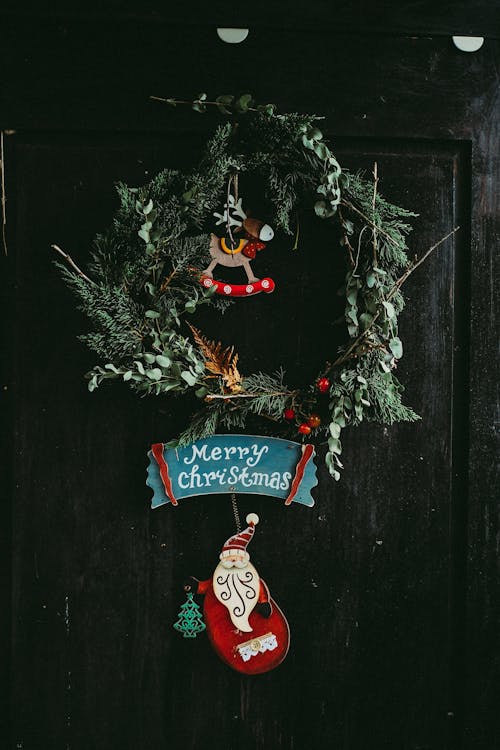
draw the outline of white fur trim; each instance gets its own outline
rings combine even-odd
[[[221,560],[225,558],[235,556],[239,556],[245,559],[250,559],[249,553],[246,550],[236,548],[224,550],[220,553],[219,558]]]
[[[250,525],[256,525],[259,523],[259,519],[258,515],[254,513],[251,513],[247,515],[246,519],[246,523]]]

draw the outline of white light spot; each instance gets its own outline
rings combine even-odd
[[[484,41],[484,37],[464,36],[457,36],[453,35],[452,38],[453,42],[457,48],[461,51],[468,52],[475,52],[479,50],[483,45]]]
[[[248,285],[247,287],[246,285],[246,291],[249,295],[250,294],[254,291],[254,287],[252,285]]]
[[[248,36],[249,32],[249,28],[239,28],[219,27],[217,29],[217,33],[220,39],[225,42],[231,44],[235,44],[243,42]]]
[[[212,285],[212,280],[208,278],[205,278],[203,281],[203,285],[206,287],[211,287]]]
[[[223,288],[224,293],[228,295],[231,293],[232,289],[230,285],[225,285]]]
[[[262,287],[266,289],[269,287],[269,281],[265,279],[265,280],[262,281]]]

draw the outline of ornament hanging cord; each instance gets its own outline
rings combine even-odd
[[[227,190],[227,222],[226,227],[228,235],[230,239],[231,251],[232,256],[233,254],[234,248],[236,245],[232,232],[231,228],[230,213],[230,203],[231,187],[234,186],[234,199],[236,203],[238,199],[238,173],[229,176]]]
[[[237,533],[241,533],[241,524],[237,502],[236,494],[233,492],[231,495],[231,501],[233,512],[236,528]]]

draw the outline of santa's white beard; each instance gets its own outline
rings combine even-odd
[[[249,616],[258,602],[260,583],[259,576],[255,568],[250,562],[243,567],[236,567],[228,569],[219,563],[213,574],[213,587],[216,598],[227,608],[231,619],[236,628],[244,632],[253,632],[248,620]]]

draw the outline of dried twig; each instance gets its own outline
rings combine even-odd
[[[381,234],[396,247],[399,248],[399,245],[395,239],[389,234],[379,226],[378,228],[371,219],[350,202],[344,199],[340,203],[350,210],[357,214],[364,219],[366,223],[370,225],[372,228],[377,230],[379,234]]]
[[[263,391],[265,390],[254,393],[243,393],[217,394],[207,394],[205,397],[205,401],[211,401],[216,399],[227,400],[231,400],[237,398],[257,398],[264,395],[283,396],[292,396],[296,394],[296,392],[284,391],[280,392],[276,391]]]
[[[0,162],[1,184],[2,221],[2,241],[5,255],[8,256],[8,251],[6,237],[6,226],[7,222],[6,213],[6,203],[5,172],[4,140],[4,132],[3,129],[0,133]]]
[[[409,267],[395,283],[388,296],[390,300],[411,274],[427,259],[430,254],[460,229],[460,226],[457,226],[446,235],[428,249],[420,259],[416,259],[413,264]]]
[[[63,257],[70,266],[74,269],[77,274],[88,282],[93,284],[94,282],[78,267],[69,254],[66,253],[58,246],[52,243],[51,247]]]

